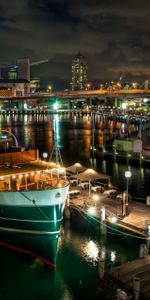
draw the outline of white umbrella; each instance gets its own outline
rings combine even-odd
[[[80,179],[82,181],[89,181],[89,196],[90,198],[90,193],[91,191],[90,186],[90,182],[98,179],[108,179],[109,181],[110,177],[104,174],[96,172],[95,170],[88,168],[90,169],[88,169],[83,172],[78,174],[79,175],[75,175],[72,177]]]
[[[80,163],[76,163],[66,168],[66,171],[68,171],[72,173],[73,174],[77,174],[84,171],[86,168],[82,165]]]

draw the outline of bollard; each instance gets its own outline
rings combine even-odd
[[[105,261],[103,260],[99,260],[98,267],[98,271],[100,280],[102,280],[104,278],[105,270]]]
[[[106,218],[106,211],[104,207],[102,209],[101,207],[100,214],[100,218],[102,222],[104,222]]]
[[[102,223],[105,221],[106,217],[106,210],[103,206],[100,210],[100,222],[101,220],[100,225],[100,230],[102,235],[105,235],[106,233],[106,228],[105,224]]]
[[[101,225],[100,223],[100,233],[103,235],[105,235],[107,231],[107,229],[106,225],[102,223]]]
[[[138,300],[139,299],[140,291],[140,279],[138,277],[134,277],[133,280],[133,288],[134,300]]]

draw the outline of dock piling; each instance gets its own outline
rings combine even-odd
[[[140,295],[140,280],[136,275],[133,279],[133,288],[134,300],[138,300]]]

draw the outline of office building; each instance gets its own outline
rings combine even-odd
[[[71,85],[71,89],[72,91],[79,90],[84,90],[86,89],[87,81],[87,64],[85,59],[84,56],[79,53],[74,57],[74,58],[72,62],[72,80],[70,84]]]

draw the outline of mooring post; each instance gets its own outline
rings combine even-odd
[[[106,225],[104,223],[106,219],[106,211],[105,207],[102,207],[100,210],[100,230],[101,234],[105,234],[106,232]]]
[[[104,277],[105,271],[105,261],[102,259],[100,259],[98,264],[98,268],[99,278],[101,281]]]
[[[140,295],[140,279],[139,278],[135,276],[133,279],[133,288],[134,300],[138,300]]]

